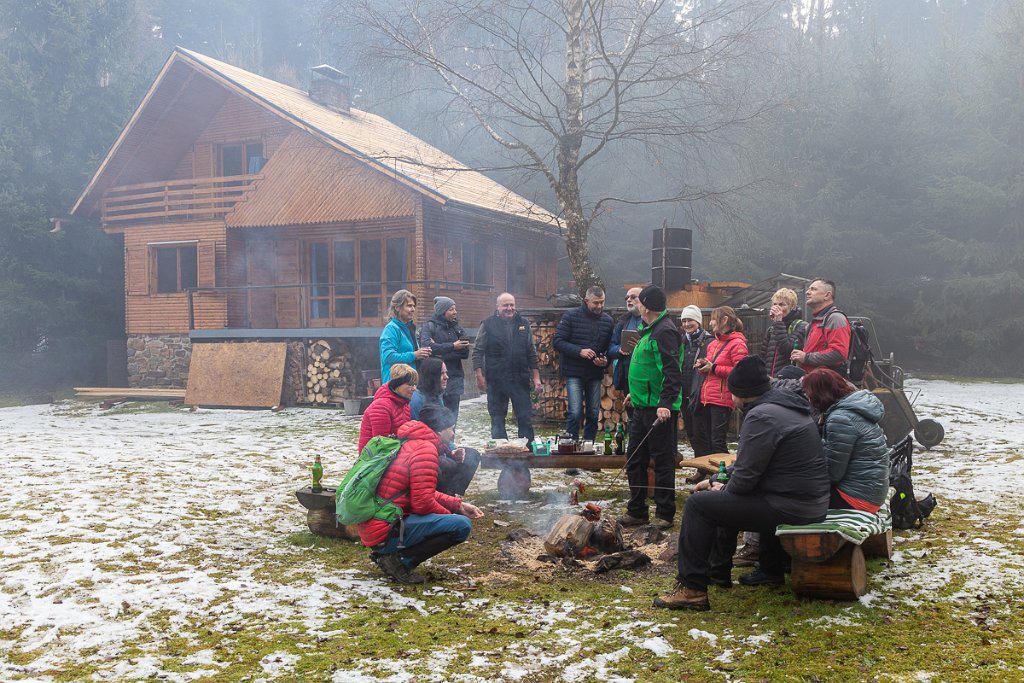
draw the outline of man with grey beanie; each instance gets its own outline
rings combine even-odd
[[[442,400],[446,408],[452,412],[457,420],[462,393],[464,393],[464,371],[462,361],[469,357],[470,342],[464,328],[460,325],[455,301],[449,297],[437,296],[434,300],[434,314],[423,326],[420,331],[419,341],[421,346],[430,348],[432,357],[441,358],[445,365],[448,377],[448,384],[442,396]]]

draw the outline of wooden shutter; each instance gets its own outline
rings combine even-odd
[[[149,275],[150,256],[147,247],[125,247],[125,287],[127,295],[145,295],[149,293],[150,286]]]
[[[199,243],[197,251],[197,285],[201,288],[209,288],[217,286],[216,250],[216,242],[210,241],[203,241]]]

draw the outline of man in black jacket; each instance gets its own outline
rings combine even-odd
[[[456,304],[451,298],[440,296],[434,298],[434,316],[420,328],[419,341],[421,347],[430,347],[432,358],[441,358],[445,364],[448,377],[447,386],[442,396],[443,404],[458,418],[461,397],[464,392],[464,373],[462,361],[469,357],[470,343],[465,331],[458,321]]]
[[[763,360],[753,355],[740,360],[729,376],[728,385],[737,406],[747,410],[741,429],[736,461],[727,485],[702,481],[686,503],[679,541],[677,584],[672,592],[655,599],[655,606],[676,609],[706,610],[710,608],[707,592],[709,582],[725,587],[731,586],[731,558],[735,550],[737,531],[761,532],[760,569],[739,577],[744,585],[783,584],[785,554],[774,532],[778,524],[808,524],[823,521],[828,508],[829,480],[817,427],[811,419],[809,403],[790,391],[772,388]]]
[[[505,424],[510,400],[517,420],[518,436],[533,441],[531,388],[539,391],[541,387],[538,358],[530,323],[517,312],[514,296],[507,292],[497,296],[496,313],[481,323],[473,350],[472,361],[478,388],[487,393],[487,402],[491,423],[491,437],[495,439],[508,438]]]
[[[614,325],[613,319],[604,311],[605,293],[601,287],[593,286],[587,290],[582,306],[568,311],[561,317],[553,338],[553,346],[561,355],[560,372],[566,383],[567,397],[567,418],[564,431],[577,438],[583,416],[583,406],[586,402],[586,420],[584,426],[584,440],[594,441],[596,437],[600,412],[601,381],[608,364],[607,354]]]

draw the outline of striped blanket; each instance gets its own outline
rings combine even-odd
[[[806,534],[828,532],[837,533],[846,540],[857,545],[862,544],[868,537],[883,533],[892,528],[889,500],[896,491],[890,487],[889,496],[880,510],[876,513],[845,509],[832,509],[828,510],[825,520],[819,523],[804,525],[778,525],[776,532],[777,536],[796,534]]]

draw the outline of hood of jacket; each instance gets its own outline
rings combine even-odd
[[[842,398],[826,411],[826,415],[838,410],[846,410],[857,414],[869,422],[877,423],[881,420],[884,413],[883,405],[879,398],[867,390],[859,390]]]
[[[427,441],[439,446],[441,445],[437,434],[424,423],[417,420],[412,420],[400,426],[397,431],[397,436],[402,439],[419,440]]]
[[[811,412],[811,407],[807,399],[793,391],[782,388],[774,387],[755,401],[747,405],[748,410],[756,405],[769,404],[774,404],[800,412],[809,415]]]
[[[454,320],[450,321],[442,315],[435,314],[431,316],[431,321],[442,327],[447,328],[455,328],[458,324],[458,317]]]

